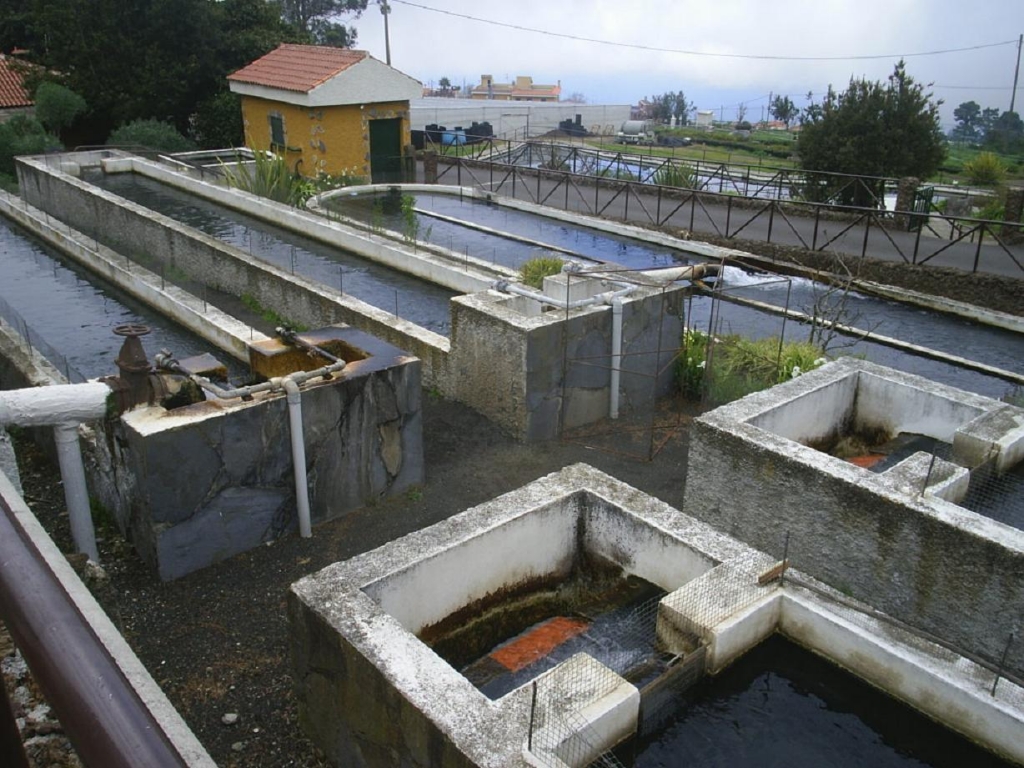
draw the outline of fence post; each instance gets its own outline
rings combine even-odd
[[[979,225],[979,235],[977,244],[972,272],[977,274],[980,258],[980,253],[986,226],[984,222]]]
[[[728,195],[727,200],[727,216],[725,228],[725,237],[728,239],[731,222],[731,217],[732,197]]]
[[[771,244],[771,239],[772,235],[773,227],[775,204],[774,202],[769,202],[769,218],[767,238],[767,242]]]
[[[656,216],[656,222],[658,226],[661,226],[663,223],[660,215],[661,211],[662,195],[663,187],[660,185],[658,185]]]
[[[994,698],[998,683],[1002,675],[1002,671],[1005,667],[1007,657],[1014,638],[1014,633],[1011,632],[1005,646],[992,688],[991,694]]]
[[[817,250],[816,245],[819,228],[820,216],[820,212],[821,208],[820,205],[815,205],[815,217],[813,234],[812,245],[812,250]]]
[[[862,247],[862,251],[861,256],[862,258],[866,256],[868,241],[873,214],[869,213],[866,216],[865,229]]]

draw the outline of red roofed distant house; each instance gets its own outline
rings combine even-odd
[[[15,115],[22,114],[31,114],[34,109],[34,103],[23,82],[23,74],[27,65],[16,58],[0,54],[0,122],[5,122]]]
[[[345,173],[367,177],[376,183],[402,180],[402,150],[411,144],[409,100],[421,96],[423,84],[361,51],[319,46],[285,44],[228,76],[230,91],[240,94],[246,142],[251,148],[282,153],[293,169],[305,176]]]

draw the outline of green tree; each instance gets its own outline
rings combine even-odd
[[[0,175],[14,175],[15,171],[14,158],[20,155],[40,154],[52,149],[60,148],[60,141],[55,136],[48,134],[43,126],[36,118],[26,115],[18,115],[4,123],[0,123]]]
[[[16,0],[27,6],[33,61],[54,72],[60,72],[64,84],[83,97],[89,109],[75,125],[86,142],[102,142],[113,127],[139,119],[171,120],[180,131],[186,131],[197,105],[225,89],[225,76],[273,48],[289,36],[288,27],[281,21],[279,5],[260,0],[72,0],[56,3],[45,0]]]
[[[334,21],[339,15],[354,14],[357,18],[368,5],[368,0],[282,0],[281,5],[282,18],[299,35],[304,37],[311,43],[341,47],[352,47],[356,40],[356,29]]]
[[[687,115],[692,105],[687,100],[683,91],[671,92],[652,96],[647,100],[649,107],[648,118],[660,122],[669,122],[672,117],[676,117],[678,125],[685,125],[687,121]]]
[[[133,121],[121,126],[111,133],[107,143],[111,145],[132,147],[139,146],[155,150],[170,152],[184,151],[195,149],[194,143],[178,132],[172,124],[151,119]]]
[[[244,146],[244,140],[240,98],[237,94],[224,90],[200,103],[197,107],[194,124],[194,138],[201,148],[209,149]]]
[[[984,145],[988,149],[1003,153],[1010,153],[1024,150],[1024,122],[1016,112],[1005,111],[997,118],[986,131]]]
[[[770,105],[770,113],[775,119],[784,122],[788,131],[792,121],[796,118],[798,111],[793,101],[787,96],[780,95],[775,97]]]
[[[78,116],[86,111],[87,105],[82,97],[67,87],[51,81],[44,81],[39,85],[34,94],[35,110],[35,116],[45,127],[57,135],[64,129],[70,126]]]
[[[979,138],[981,123],[981,107],[974,100],[960,104],[953,112],[957,124],[954,133],[956,138],[967,141],[972,141]]]
[[[810,112],[796,143],[801,165],[807,171],[822,171],[871,177],[931,176],[936,172],[945,155],[945,144],[940,128],[937,102],[907,72],[901,59],[886,83],[852,79],[845,93],[837,93],[831,87],[817,110]],[[807,195],[813,199],[837,198],[840,203],[867,206],[877,205],[881,200],[882,180],[861,179],[861,183],[829,182],[811,174]]]

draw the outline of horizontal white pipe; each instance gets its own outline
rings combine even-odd
[[[108,399],[112,394],[110,387],[102,382],[91,381],[78,384],[59,385],[0,391],[0,425],[15,424],[19,426],[47,426],[70,422],[81,422],[103,418],[107,413]]]
[[[645,270],[641,272],[642,275],[667,283],[682,280],[689,280],[703,278],[708,270],[708,265],[704,264],[696,264],[665,269],[651,270]]]

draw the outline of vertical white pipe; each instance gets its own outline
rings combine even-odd
[[[80,447],[77,423],[62,423],[55,426],[54,433],[62,479],[73,539],[77,550],[84,553],[92,560],[98,563],[99,559]]]
[[[308,492],[304,436],[302,420],[300,388],[296,382],[287,377],[282,380],[282,385],[286,393],[289,415],[290,432],[298,519],[300,535],[304,538],[311,538],[311,521]]]
[[[623,313],[623,297],[615,296],[612,300],[612,349],[609,415],[611,419],[617,419],[619,415],[619,393],[621,370],[621,360],[623,325],[622,319]]]

